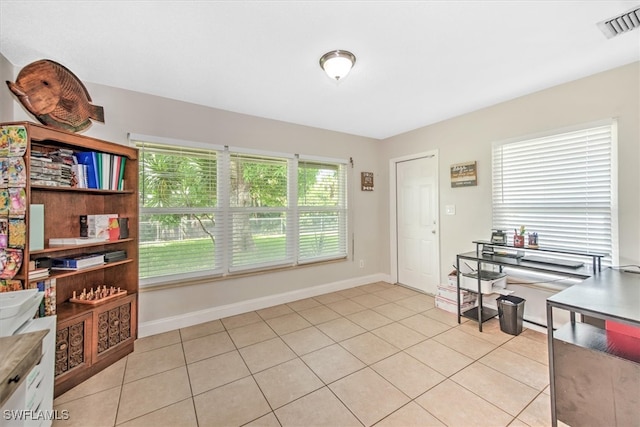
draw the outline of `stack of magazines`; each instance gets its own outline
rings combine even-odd
[[[49,155],[34,150],[31,154],[30,163],[30,179],[32,185],[52,186],[63,187],[71,187],[72,175],[71,165],[64,162],[58,157],[54,160]]]

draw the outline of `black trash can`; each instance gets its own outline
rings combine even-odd
[[[522,326],[524,310],[525,299],[510,295],[504,295],[496,298],[497,304],[501,331],[513,335],[519,335],[522,331]]]

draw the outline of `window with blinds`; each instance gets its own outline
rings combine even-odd
[[[219,220],[221,213],[217,206],[218,155],[216,151],[194,149],[142,142],[136,144],[139,149],[140,166],[139,193],[140,200],[139,247],[139,274],[142,279],[152,277],[177,275],[183,278],[194,273],[214,273],[221,271],[221,257],[218,252],[222,235],[219,229]]]
[[[287,236],[287,219],[290,215],[288,196],[288,179],[289,163],[288,159],[232,153],[230,157],[230,208],[231,253],[229,271],[236,271],[248,268],[256,268],[293,263],[293,247]]]
[[[331,258],[338,256],[343,257],[347,256],[346,231],[347,216],[346,195],[346,178],[345,165],[324,163],[300,160],[298,164],[298,244],[299,250],[298,259],[301,263]]]
[[[212,149],[188,146],[183,140],[179,145],[153,141],[153,137],[129,136],[140,151],[140,278],[143,286],[183,279],[265,269],[347,257],[346,161],[337,160],[299,159],[296,155],[257,153],[223,147]]]
[[[617,243],[616,200],[614,152],[616,145],[616,130],[615,121],[607,124],[544,137],[493,145],[492,174],[493,228],[506,231],[511,243],[515,229],[525,226],[527,232],[537,232],[540,246],[608,254],[602,264],[609,265],[617,262]]]

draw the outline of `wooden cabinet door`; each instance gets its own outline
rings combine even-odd
[[[57,325],[56,332],[55,363],[55,373],[56,379],[62,378],[76,370],[88,367],[92,363],[91,358],[92,312],[88,312],[81,316],[61,322]]]
[[[95,359],[94,363],[115,349],[127,343],[132,343],[135,338],[136,328],[136,293],[116,300],[108,304],[96,307],[94,314],[94,342],[93,344]]]

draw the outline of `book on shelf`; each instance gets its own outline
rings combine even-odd
[[[56,314],[56,278],[48,278],[48,279],[30,282],[28,286],[29,289],[37,289],[41,292],[44,292],[44,296],[39,308],[37,315],[39,317],[51,316]]]
[[[124,173],[126,161],[127,158],[121,155],[120,160],[121,164],[119,172],[118,185],[117,190],[121,190],[120,191],[124,190]]]
[[[52,269],[62,270],[60,269],[69,270],[75,270],[104,264],[104,254],[95,253],[97,254],[82,254],[61,258],[52,258]]]
[[[118,240],[120,237],[120,233],[118,217],[117,216],[113,217],[113,216],[109,218],[108,226],[108,230],[109,240],[112,241]]]
[[[126,251],[122,250],[114,250],[110,251],[107,251],[99,252],[104,255],[104,259],[106,263],[107,263],[124,260],[127,258]]]
[[[110,188],[114,190],[118,190],[119,184],[118,186],[118,181],[120,173],[121,161],[120,162],[121,157],[119,156],[114,156],[112,160],[113,162],[111,177],[110,182]]]
[[[99,215],[87,215],[87,223],[88,227],[87,234],[89,238],[101,238],[105,240],[118,240],[119,236],[119,229],[117,233],[110,231],[114,228],[119,228],[118,223],[118,214],[101,214]]]
[[[108,190],[123,190],[124,184],[124,170],[126,162],[126,157],[107,153],[97,152],[77,152],[76,156],[78,163],[87,166],[87,184],[89,188]]]
[[[48,268],[50,268],[52,264],[51,262],[51,258],[49,257],[40,257],[38,258],[33,259],[35,260],[31,260],[29,264],[31,269],[31,263],[33,263],[33,269]]]
[[[72,187],[75,182],[75,188],[89,188],[88,184],[87,169],[87,165],[77,164],[73,164],[72,167]]]
[[[29,217],[28,226],[29,224],[29,250],[32,251],[40,250],[44,249],[44,204],[30,204]]]
[[[49,246],[71,246],[88,244],[99,243],[106,241],[104,237],[97,238],[81,237],[74,238],[49,238]]]
[[[96,152],[77,152],[76,156],[78,163],[86,166],[86,175],[88,188],[93,189],[98,189],[97,166]]]
[[[44,278],[49,276],[50,272],[49,268],[36,268],[38,269],[30,270],[28,274],[29,276],[29,280]]]
[[[102,164],[101,173],[102,171],[101,182],[101,189],[111,189],[111,180],[110,180],[112,164],[112,155],[105,153],[101,153],[102,161],[101,166]]]

